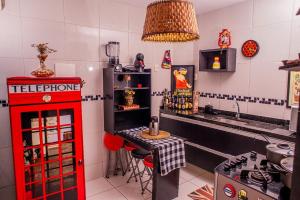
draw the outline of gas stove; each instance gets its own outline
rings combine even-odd
[[[220,164],[215,170],[215,194],[214,196],[215,200],[289,200],[289,196],[290,190],[284,186],[280,179],[280,172],[275,165],[267,161],[265,156],[254,152],[243,154],[232,159],[226,161]]]

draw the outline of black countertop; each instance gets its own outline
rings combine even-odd
[[[274,119],[275,120],[269,120],[272,118],[267,118],[263,119],[263,117],[245,114],[241,114],[242,118],[238,119],[234,118],[230,112],[219,112],[219,114],[206,114],[200,109],[199,113],[194,114],[189,111],[182,111],[166,109],[160,109],[160,113],[174,116],[186,118],[200,121],[209,123],[223,126],[239,130],[250,132],[264,136],[271,137],[278,139],[285,140],[291,142],[295,142],[296,137],[295,132],[289,131],[286,121]]]

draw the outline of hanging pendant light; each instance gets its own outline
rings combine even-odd
[[[194,7],[192,3],[186,0],[161,0],[153,3],[149,4],[147,8],[147,12],[145,20],[144,29],[142,39],[144,41],[167,42],[183,42],[195,40],[199,39],[199,34],[197,21]]]
[[[300,7],[299,9],[296,15],[300,15]]]

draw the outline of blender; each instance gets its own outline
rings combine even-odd
[[[122,70],[122,66],[119,62],[120,47],[120,43],[115,41],[111,41],[107,44],[105,45],[106,55],[107,56],[109,57],[109,66],[114,67],[114,70],[117,71],[121,72]]]

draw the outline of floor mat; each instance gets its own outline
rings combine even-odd
[[[189,194],[188,196],[194,200],[212,200],[214,199],[213,195],[213,191],[214,191],[213,187],[206,185],[202,187]]]

